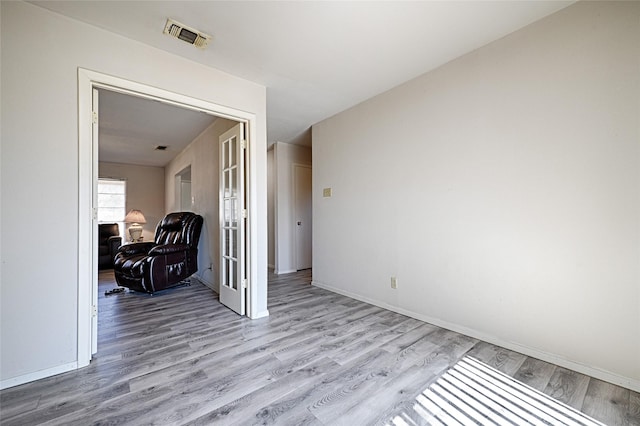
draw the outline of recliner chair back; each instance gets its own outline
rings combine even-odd
[[[192,248],[197,248],[203,221],[202,217],[193,213],[187,212],[177,212],[168,214],[161,220],[157,226],[154,240],[157,245],[168,244],[186,244]]]

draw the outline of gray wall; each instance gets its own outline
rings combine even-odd
[[[640,2],[579,2],[574,5],[314,126],[313,130],[314,192],[314,283],[627,386],[640,390],[640,125]],[[332,198],[322,198],[324,187],[333,187]],[[398,277],[398,290],[390,289],[390,276]]]
[[[203,216],[204,222],[200,240],[198,258],[199,270],[196,274],[200,280],[215,291],[219,292],[220,239],[219,232],[219,136],[238,123],[219,117],[173,160],[165,167],[166,211],[180,211],[179,199],[175,195],[175,175],[191,165],[191,192],[194,202],[192,206],[193,211]],[[207,269],[212,263],[214,269]]]
[[[143,235],[144,241],[153,241],[155,234],[155,227],[165,214],[165,179],[163,167],[142,166],[101,162],[99,166],[99,177],[123,179],[126,181],[126,211],[133,209],[141,210],[145,217],[147,223],[143,225]],[[127,240],[129,239],[128,224],[124,224],[126,229],[121,230]]]
[[[256,169],[255,201],[258,229],[266,229],[266,152],[266,91],[264,87],[88,25],[60,16],[28,3],[2,1],[1,6],[1,79],[2,92],[1,225],[2,267],[0,281],[0,386],[5,387],[76,368],[78,364],[78,300],[80,288],[86,288],[92,283],[78,280],[79,208],[80,170],[78,156],[78,66],[92,70],[256,114],[255,153],[253,164]],[[254,295],[258,310],[266,310],[266,231],[255,235],[257,250],[253,258],[258,266],[260,290]],[[15,185],[15,176],[20,176],[19,185]],[[39,249],[43,254],[34,257]]]

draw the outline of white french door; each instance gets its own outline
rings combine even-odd
[[[247,212],[245,206],[245,152],[246,144],[244,136],[244,125],[240,123],[219,137],[220,151],[220,266],[220,302],[241,315],[245,315],[245,294],[247,286],[245,264],[245,233]]]

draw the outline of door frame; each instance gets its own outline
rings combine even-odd
[[[182,168],[179,172],[174,175],[174,201],[175,211],[186,211],[193,212],[193,198],[191,190],[191,180],[188,181],[189,184],[190,197],[189,198],[189,208],[185,210],[185,206],[183,204],[184,197],[183,190],[183,185],[186,181],[182,179],[188,169],[190,177],[192,172],[192,166],[190,162],[189,164]]]
[[[94,242],[97,225],[96,217],[97,211],[93,203],[93,196],[97,183],[98,157],[98,141],[93,139],[93,121],[92,94],[95,87],[163,102],[180,107],[207,113],[239,122],[246,123],[247,159],[246,169],[248,178],[246,183],[248,220],[247,227],[247,260],[248,264],[247,313],[250,318],[258,318],[269,314],[265,312],[259,312],[256,297],[258,293],[258,273],[257,262],[258,244],[257,185],[252,185],[257,177],[256,144],[253,139],[257,133],[257,118],[255,114],[152,86],[78,67],[78,236],[77,339],[77,368],[88,365],[92,357],[92,336],[93,298],[97,291],[97,278],[93,278],[93,271],[97,266],[97,249]]]

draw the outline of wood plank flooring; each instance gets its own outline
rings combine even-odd
[[[0,391],[0,425],[103,425],[107,424],[226,425],[368,425],[387,424],[401,413],[417,424],[429,424],[415,408],[416,397],[466,354],[608,425],[640,426],[640,394],[563,368],[309,285],[310,270],[282,276],[269,275],[269,317],[253,321],[236,315],[219,303],[216,293],[197,283],[152,295],[129,292],[104,297],[104,291],[115,287],[112,271],[100,272],[99,327],[99,350],[90,367]]]

